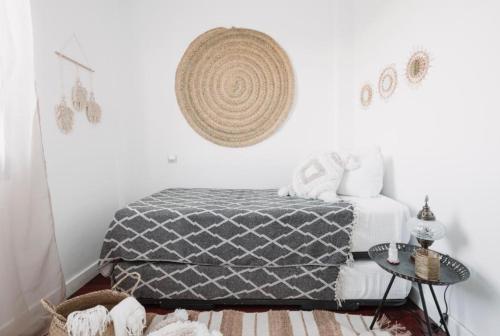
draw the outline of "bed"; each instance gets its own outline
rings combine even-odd
[[[390,276],[367,258],[367,249],[373,245],[391,240],[405,242],[409,241],[409,233],[405,226],[408,216],[408,208],[388,197],[360,198],[344,197],[338,202],[330,203],[314,200],[278,196],[276,190],[191,189],[175,188],[164,190],[132,203],[117,211],[104,239],[100,262],[104,274],[110,276],[112,281],[132,272],[140,272],[142,280],[135,294],[144,303],[157,303],[171,307],[197,307],[210,305],[269,304],[299,305],[305,308],[354,308],[359,305],[376,304],[381,298]],[[392,304],[404,303],[412,286],[409,282],[401,280],[395,282],[389,298]],[[133,283],[125,281],[124,289]]]

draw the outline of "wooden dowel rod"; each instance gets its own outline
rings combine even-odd
[[[79,62],[63,54],[58,51],[55,51],[55,54],[60,57],[90,72],[95,72],[94,70],[87,66],[86,66]]]

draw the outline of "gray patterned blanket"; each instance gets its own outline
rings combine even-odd
[[[120,287],[129,291],[135,284],[135,279],[126,275],[137,271],[141,276],[141,282],[134,293],[134,297],[160,300],[167,299],[213,300],[230,299],[297,299],[330,300],[341,299],[336,296],[337,279],[339,274],[340,266],[293,266],[271,267],[240,267],[195,265],[158,262],[118,262],[114,268],[112,275],[114,279],[124,279]]]
[[[290,197],[278,197],[276,190],[187,189],[167,189],[130,204],[116,213],[105,236],[101,254],[101,265],[120,260],[124,261],[169,262],[200,265],[237,266],[257,266],[268,267],[302,265],[336,266],[346,264],[350,251],[350,238],[355,217],[353,205],[345,201],[334,203]]]

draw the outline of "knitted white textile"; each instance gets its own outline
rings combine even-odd
[[[68,315],[66,325],[66,330],[70,336],[95,336],[99,335],[103,333],[107,327],[109,323],[108,311],[103,305],[99,305],[92,308],[86,310],[73,312]]]

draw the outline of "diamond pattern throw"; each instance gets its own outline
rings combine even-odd
[[[101,264],[122,260],[126,261],[171,262],[199,265],[280,267],[301,265],[334,266],[345,264],[349,254],[350,236],[354,219],[354,206],[348,202],[326,203],[322,201],[278,196],[276,190],[183,189],[167,189],[132,203],[117,212],[106,234],[101,253]]]
[[[336,266],[295,266],[273,267],[240,267],[193,265],[159,262],[118,262],[114,268],[113,275],[114,280],[127,277],[120,287],[125,290],[130,290],[136,281],[127,275],[133,272],[138,272],[141,276],[141,282],[134,293],[134,297],[160,300],[173,299],[206,300],[235,299],[297,299],[330,300],[336,299],[336,281],[340,268]]]

